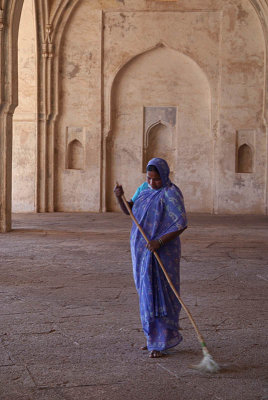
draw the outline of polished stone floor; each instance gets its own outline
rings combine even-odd
[[[221,372],[213,375],[203,374],[189,367],[202,359],[200,345],[185,313],[181,312],[181,330],[185,340],[162,359],[149,359],[147,354],[139,349],[145,342],[139,319],[138,301],[133,282],[128,238],[130,226],[129,217],[116,213],[97,214],[93,213],[55,213],[51,214],[14,214],[13,219],[13,231],[0,237],[0,400],[119,400],[123,399],[162,400],[264,400],[268,400],[267,371],[267,313],[268,255],[268,218],[263,216],[225,216],[189,215],[189,227],[182,237],[181,295],[194,317],[214,358],[222,367]]]

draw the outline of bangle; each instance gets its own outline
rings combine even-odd
[[[158,241],[160,245],[161,248],[164,244],[164,243],[160,237],[158,240]]]

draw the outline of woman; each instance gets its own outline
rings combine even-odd
[[[149,240],[148,245],[135,224],[133,224],[130,240],[134,279],[139,298],[141,322],[148,344],[142,349],[149,349],[151,358],[161,357],[164,350],[175,346],[181,342],[182,338],[179,332],[178,322],[181,305],[175,296],[152,252],[157,251],[169,276],[178,292],[180,287],[180,240],[179,235],[187,228],[187,223],[182,194],[179,188],[169,180],[169,168],[167,162],[160,158],[154,158],[147,164],[147,181],[139,187],[129,203],[133,213]],[[122,210],[128,215],[128,212],[122,200],[123,188],[117,184],[114,191]]]

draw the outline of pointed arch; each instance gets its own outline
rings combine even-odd
[[[173,127],[169,123],[161,119],[149,126],[145,133],[145,146],[148,147],[149,141],[149,136],[154,129],[155,127],[163,125],[164,126],[168,129],[170,130]]]
[[[160,48],[165,48],[171,51],[181,55],[187,59],[191,62],[195,64],[200,73],[202,73],[208,85],[210,92],[211,97],[211,88],[209,80],[207,76],[201,67],[196,60],[190,57],[178,49],[173,48],[163,41],[161,41],[156,44],[134,55],[129,58],[122,64],[118,67],[108,86],[110,87],[109,92],[109,108],[108,113],[109,111],[108,119],[109,117],[109,122],[107,136],[108,138],[112,132],[112,99],[114,88],[119,77],[122,72],[134,61],[140,57]]]
[[[158,121],[149,126],[145,133],[143,155],[143,172],[146,173],[146,167],[148,163],[151,158],[158,157],[163,158],[167,160],[172,174],[174,167],[174,128],[167,122],[162,120],[158,120]]]
[[[118,70],[111,84],[110,107],[110,132],[106,144],[107,167],[106,184],[106,202],[108,210],[116,210],[116,205],[113,199],[111,183],[119,173],[124,180],[124,165],[128,165],[128,169],[137,172],[128,182],[131,193],[142,179],[140,175],[144,169],[144,164],[147,157],[142,148],[145,129],[143,107],[175,107],[179,110],[178,119],[174,128],[174,143],[169,146],[170,154],[175,153],[167,158],[174,159],[175,179],[181,181],[192,180],[194,184],[183,187],[185,193],[196,201],[193,210],[203,210],[210,213],[213,206],[211,176],[213,157],[213,138],[211,128],[211,88],[207,76],[197,63],[184,53],[169,47],[165,44],[161,43],[133,57]],[[158,128],[168,131],[167,125],[159,125],[159,121],[155,125],[157,140],[164,137]],[[193,150],[195,162],[190,168],[186,169],[185,165],[190,162]],[[191,191],[196,184],[201,194],[196,196]],[[167,147],[162,143],[162,148]],[[201,149],[200,154],[196,149]],[[165,61],[169,58],[169,64]]]

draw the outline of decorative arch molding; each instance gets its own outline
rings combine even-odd
[[[148,127],[144,133],[143,156],[143,173],[146,173],[146,167],[148,162],[153,156],[160,157],[164,158],[168,160],[171,174],[173,173],[174,163],[175,143],[174,142],[175,126],[173,126],[169,123],[163,119],[159,119],[159,120],[153,123]],[[152,144],[153,138],[151,137],[157,129],[162,127],[166,128],[168,134],[168,138],[165,138],[165,144],[171,145],[170,148],[166,149],[165,156],[157,154],[153,155],[150,150],[150,144]]]
[[[144,146],[148,147],[148,139],[150,134],[153,129],[159,125],[163,125],[164,126],[170,130],[172,129],[172,125],[165,121],[161,119],[152,124],[146,129],[144,141]]]
[[[106,138],[107,173],[106,180],[106,201],[107,209],[114,210],[115,206],[112,197],[112,188],[110,182],[114,180],[123,164],[122,157],[115,162],[117,155],[122,151],[132,168],[144,173],[144,166],[146,158],[145,138],[152,129],[156,129],[155,134],[155,141],[151,146],[156,150],[152,156],[164,156],[165,149],[167,151],[166,158],[174,164],[173,171],[177,174],[180,157],[183,147],[178,145],[181,139],[184,144],[187,140],[185,133],[186,117],[202,101],[202,109],[205,113],[205,117],[201,121],[200,114],[196,113],[196,118],[191,125],[190,132],[194,144],[198,146],[195,133],[200,122],[202,132],[207,132],[204,148],[209,154],[208,160],[200,157],[195,165],[213,163],[212,153],[213,141],[211,118],[212,106],[211,85],[205,72],[195,60],[179,50],[170,47],[165,43],[161,42],[129,58],[124,64],[119,67],[109,85],[110,93],[109,101],[110,105],[109,134]],[[161,155],[160,144],[169,127],[165,122],[174,123],[170,118],[165,119],[161,109],[173,108],[177,109],[181,107],[178,124],[173,125],[174,135],[168,136],[171,140],[174,136],[174,145],[163,146],[163,155]],[[209,187],[205,194],[207,208],[212,209],[212,191]],[[165,85],[165,79],[169,79],[168,82],[178,82],[170,87],[170,94],[166,95],[167,89]],[[126,137],[135,142],[135,154],[128,146]],[[165,62],[167,57],[171,58],[173,67],[167,66]],[[150,65],[157,65],[158,57],[160,61],[159,66],[150,71]],[[171,149],[175,147],[180,150],[172,154]],[[146,113],[147,108],[155,109],[155,111]],[[139,80],[135,85],[135,77],[139,75]],[[206,187],[212,185],[207,179]],[[190,100],[195,92],[194,100]],[[162,121],[163,126],[158,128]],[[133,107],[132,112],[128,107]],[[106,98],[108,102],[108,90]],[[153,101],[157,96],[157,102]],[[189,107],[192,101],[193,107]],[[214,114],[218,109],[214,108]],[[152,95],[150,92],[153,86]],[[133,181],[130,185],[134,186]]]
[[[122,64],[118,67],[114,75],[108,83],[108,91],[109,95],[108,104],[108,131],[106,135],[108,139],[111,134],[112,130],[112,97],[115,83],[119,76],[122,71],[133,61],[139,57],[151,52],[159,48],[165,48],[175,52],[182,55],[189,60],[195,64],[196,66],[204,76],[208,84],[210,91],[211,96],[211,86],[208,78],[204,71],[196,60],[191,57],[180,50],[172,47],[167,44],[162,40],[155,45],[144,50],[134,55],[129,58]]]
[[[115,139],[114,134],[114,119],[115,115],[113,107],[113,101],[115,94],[117,80],[124,74],[124,70],[134,61],[141,57],[157,50],[163,48],[176,54],[191,63],[194,69],[200,73],[200,77],[207,87],[209,92],[210,104],[210,126],[211,140],[213,140],[212,127],[218,115],[217,102],[212,100],[212,88],[208,77],[197,61],[179,49],[173,48],[163,41],[161,41],[152,46],[145,49],[140,52],[129,57],[125,62],[118,66],[113,76],[107,84],[107,103],[106,122],[107,120],[106,131],[104,134],[104,147],[105,151],[104,168],[103,168],[105,176],[103,180],[103,203],[108,209],[110,208],[109,201],[110,190],[109,185],[109,181],[110,177],[108,172],[109,168],[108,166],[111,161],[111,149],[113,148]],[[146,157],[145,151],[142,151],[142,158],[141,167],[143,171]],[[210,184],[213,188],[214,182]]]

